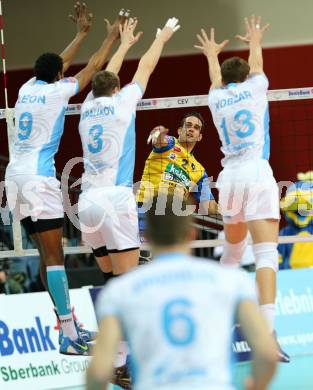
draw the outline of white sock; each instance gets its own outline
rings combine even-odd
[[[119,345],[119,347],[116,358],[115,359],[114,366],[115,368],[120,367],[126,364],[126,360],[128,353],[128,345],[126,341],[121,341]]]
[[[260,310],[263,315],[267,321],[269,325],[269,326],[272,333],[274,329],[275,315],[275,304],[263,304],[265,305],[260,305]]]
[[[72,340],[77,340],[79,336],[75,327],[74,321],[72,315],[72,314],[69,316],[59,316],[60,321],[60,325],[62,329],[64,335],[68,337]]]

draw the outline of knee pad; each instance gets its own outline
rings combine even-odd
[[[223,253],[220,260],[221,264],[227,266],[238,266],[242,258],[242,257],[247,245],[247,238],[244,239],[244,240],[236,244],[232,244],[226,241],[225,242],[223,250]]]
[[[261,243],[255,244],[253,246],[253,250],[255,258],[256,266],[256,270],[260,269],[261,268],[270,268],[274,270],[276,273],[278,270],[278,258],[277,243],[273,242],[263,242],[265,243]]]

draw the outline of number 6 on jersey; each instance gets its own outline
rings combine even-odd
[[[185,298],[178,298],[168,302],[164,307],[162,313],[162,322],[163,330],[167,340],[172,344],[176,346],[181,346],[183,347],[188,345],[194,341],[196,330],[196,326],[194,321],[192,317],[188,312],[192,307],[192,303]]]

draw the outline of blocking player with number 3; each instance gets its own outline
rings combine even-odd
[[[238,57],[233,57],[225,60],[220,67],[218,56],[229,41],[224,41],[219,44],[215,42],[214,29],[210,31],[210,39],[204,30],[197,36],[200,43],[196,48],[200,49],[207,57],[211,82],[208,103],[222,145],[221,149],[225,157],[222,161],[223,169],[218,178],[217,185],[219,192],[220,211],[223,216],[226,241],[224,247],[221,264],[237,267],[247,244],[247,231],[250,231],[253,242],[253,249],[256,261],[256,278],[259,290],[259,298],[260,308],[274,333],[274,326],[276,286],[276,273],[278,269],[278,258],[277,245],[280,214],[278,187],[269,164],[269,120],[267,94],[268,81],[263,71],[263,62],[261,42],[268,25],[261,26],[261,19],[253,16],[249,19],[245,19],[246,36],[235,36],[249,45],[249,57],[248,62]],[[289,356],[277,346],[279,360],[289,363]]]
[[[64,213],[60,183],[56,178],[54,157],[57,152],[64,128],[64,116],[69,99],[85,88],[94,74],[101,69],[115,41],[119,35],[119,22],[125,19],[123,11],[112,26],[106,21],[108,34],[98,51],[93,54],[88,63],[78,74],[70,78],[64,78],[64,73],[71,64],[78,49],[90,30],[92,14],[88,14],[85,3],[76,2],[75,7],[76,15],[71,18],[77,23],[78,32],[75,38],[60,55],[53,53],[43,53],[36,61],[34,69],[35,76],[20,88],[17,102],[15,106],[15,118],[16,132],[9,163],[6,172],[6,192],[9,206],[17,220],[20,220],[26,231],[36,243],[40,256],[40,272],[43,283],[53,301],[60,323],[60,352],[64,354],[89,355],[89,348],[87,342],[94,337],[93,333],[82,329],[74,320],[72,315],[67,278],[64,267],[64,258],[62,244]]]
[[[96,74],[92,82],[92,89],[82,106],[79,128],[82,142],[84,158],[84,172],[82,180],[82,193],[80,197],[78,206],[83,240],[92,248],[102,271],[109,274],[119,275],[138,265],[139,250],[138,223],[136,205],[132,189],[135,158],[135,119],[137,103],[141,100],[150,77],[158,62],[165,44],[179,28],[177,18],[170,18],[148,50],[142,57],[131,82],[121,89],[118,74],[126,54],[132,45],[137,42],[141,34],[132,35],[137,24],[137,19],[131,19],[120,27],[121,43],[105,70]]]

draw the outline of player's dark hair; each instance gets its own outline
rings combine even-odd
[[[34,74],[36,79],[44,81],[48,83],[54,82],[59,72],[62,72],[63,68],[63,61],[61,57],[57,54],[53,53],[44,53],[38,57],[35,63],[34,68]]]
[[[250,71],[250,67],[248,63],[246,61],[239,57],[232,57],[227,59],[222,63],[221,68],[222,81],[226,85],[230,83],[236,83],[245,81]]]
[[[201,131],[203,130],[205,126],[205,122],[203,117],[200,113],[196,112],[189,112],[191,113],[187,113],[181,120],[180,127],[183,127],[185,124],[187,118],[192,116],[198,118],[200,120],[201,124]]]
[[[151,208],[146,213],[146,222],[147,220],[146,234],[149,241],[156,246],[171,246],[181,244],[185,242],[191,227],[192,213],[186,213],[187,202],[183,199],[181,195],[171,194],[163,194],[159,193],[159,195],[154,197]]]
[[[120,82],[119,78],[115,73],[103,70],[95,74],[92,80],[92,87],[93,95],[95,98],[103,96],[112,96],[112,92],[116,87],[120,88]]]

